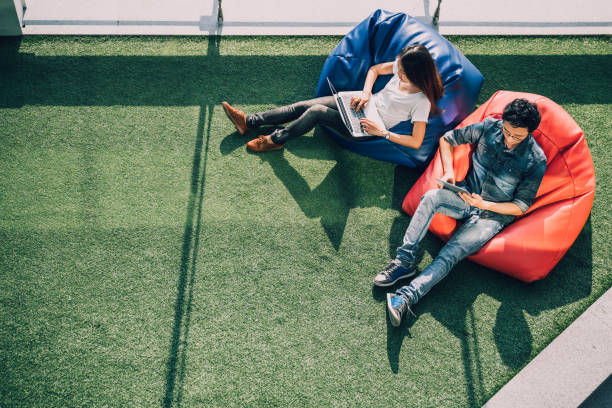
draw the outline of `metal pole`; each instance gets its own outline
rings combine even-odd
[[[439,25],[438,24],[440,12],[440,8],[442,0],[438,0],[437,8],[436,9],[433,16],[432,20],[432,24],[435,26]]]
[[[218,0],[218,15],[217,22],[218,26],[221,26],[223,23],[224,18],[223,20],[222,4],[222,0]]]
[[[25,0],[21,0],[20,2],[22,7],[21,13],[22,12],[21,18],[22,24],[22,28],[25,28],[25,14],[27,7],[26,2]]]

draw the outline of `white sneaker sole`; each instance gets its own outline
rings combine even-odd
[[[396,327],[400,326],[401,322],[401,317],[397,311],[396,310],[396,309],[391,306],[391,298],[395,295],[391,293],[387,293],[386,296],[387,309],[389,314],[389,319],[391,323],[392,326]]]
[[[416,272],[412,272],[414,273],[404,275],[388,283],[381,283],[374,280],[373,283],[375,286],[382,287],[387,287],[392,286],[399,281],[405,279],[409,278],[413,278],[416,274]]]

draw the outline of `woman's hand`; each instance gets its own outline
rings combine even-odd
[[[374,122],[371,120],[366,118],[362,118],[360,121],[363,131],[371,135],[384,137],[385,135],[386,137],[386,132],[382,129]]]
[[[362,91],[361,95],[359,96],[355,96],[351,98],[351,108],[358,112],[361,109],[367,107],[368,104],[371,96],[372,95],[370,91]]]

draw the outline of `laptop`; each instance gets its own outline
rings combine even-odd
[[[327,82],[334,97],[342,119],[346,127],[353,137],[372,137],[361,129],[360,119],[365,117],[371,120],[377,124],[385,131],[386,129],[375,105],[371,100],[366,107],[361,109],[357,113],[351,106],[350,102],[352,97],[361,95],[361,91],[347,91],[337,92],[329,78],[327,76]]]

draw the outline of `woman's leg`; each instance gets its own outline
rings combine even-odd
[[[309,107],[295,120],[287,127],[275,131],[270,135],[272,142],[279,144],[283,144],[290,140],[302,135],[310,131],[318,124],[328,126],[341,133],[343,137],[350,138],[352,137],[344,125],[339,112],[335,108],[335,102],[333,107],[322,104],[315,104]]]
[[[267,111],[245,116],[248,128],[255,128],[264,125],[279,125],[290,122],[298,118],[309,108],[315,105],[322,105],[335,108],[336,104],[333,96],[327,96],[298,102],[293,104],[275,108]]]
[[[247,125],[252,128],[261,125],[275,125],[294,120],[291,124],[284,128],[275,130],[271,135],[261,137],[247,143],[247,148],[252,151],[259,152],[281,149],[283,144],[310,131],[318,124],[325,125],[337,131],[340,136],[349,141],[361,141],[368,140],[375,137],[353,137],[345,126],[339,113],[333,95],[304,101],[252,115],[247,116]]]

